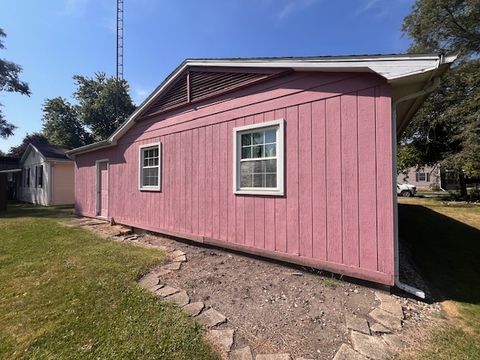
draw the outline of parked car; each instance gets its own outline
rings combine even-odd
[[[397,195],[407,197],[411,197],[415,195],[416,193],[416,186],[408,184],[398,184],[397,182]]]

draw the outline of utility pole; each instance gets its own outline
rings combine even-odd
[[[120,84],[123,79],[123,32],[124,0],[117,0],[116,23],[117,23],[116,34],[116,87],[115,110],[115,120],[118,121],[119,115],[119,108],[120,88]]]

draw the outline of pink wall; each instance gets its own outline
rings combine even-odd
[[[80,155],[76,159],[76,209],[79,214],[95,217],[95,160],[108,158],[110,162],[109,186],[110,192],[109,217],[120,223],[156,231],[178,234],[189,238],[300,263],[386,284],[393,285],[393,227],[391,109],[390,88],[384,79],[374,75],[354,73],[294,73],[204,103],[140,121],[122,137],[116,147]],[[238,126],[285,118],[285,197],[234,195],[232,189],[232,129]],[[138,190],[138,146],[159,141],[163,146],[162,192],[142,192]]]

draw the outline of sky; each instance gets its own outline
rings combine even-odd
[[[124,0],[124,78],[129,82],[131,95],[136,104],[140,104],[157,85],[186,58],[281,56],[304,56],[399,53],[405,51],[411,41],[401,33],[402,20],[410,12],[414,0],[160,0]],[[5,151],[21,142],[26,133],[40,131],[42,124],[42,105],[46,99],[60,96],[70,100],[75,88],[72,75],[93,76],[98,70],[114,76],[116,63],[116,0],[2,0],[0,6],[0,26],[6,32],[5,49],[0,51],[0,57],[22,65],[21,79],[28,82],[32,93],[30,97],[12,93],[0,92],[1,109],[8,121],[16,125],[15,135],[5,140],[0,138],[0,150]]]

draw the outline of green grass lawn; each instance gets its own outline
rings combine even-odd
[[[448,203],[433,199],[400,199],[399,212],[399,226],[400,236],[411,249],[412,255],[423,276],[433,285],[438,300],[452,302],[456,311],[450,312],[451,325],[436,331],[431,337],[431,341],[427,349],[418,355],[418,359],[480,359],[480,206],[463,203]]]
[[[217,359],[218,357],[203,340],[201,328],[178,308],[161,301],[151,294],[136,286],[136,279],[150,267],[164,260],[160,251],[136,247],[105,240],[84,229],[66,227],[60,224],[58,216],[65,209],[36,207],[21,205],[10,205],[10,211],[0,213],[0,359]]]

